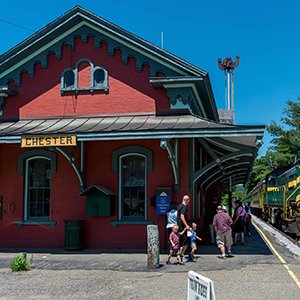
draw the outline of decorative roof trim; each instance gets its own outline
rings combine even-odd
[[[180,73],[194,73],[195,75],[206,76],[208,73],[200,69],[172,54],[162,49],[115,25],[101,18],[78,6],[77,6],[62,16],[40,30],[15,47],[0,56],[0,67],[12,59],[13,59],[29,48],[34,44],[46,38],[53,32],[69,22],[79,16],[85,20],[80,22],[41,48],[43,50],[59,41],[64,37],[73,32],[84,25],[86,25],[95,30],[132,49],[136,50],[148,57],[166,66],[171,69],[173,68]],[[27,55],[26,59],[19,62],[15,65],[18,67],[28,60],[27,57],[32,58],[38,53],[41,53],[40,48],[31,55]],[[4,76],[16,68],[13,66],[6,71]],[[2,57],[5,60],[1,61]],[[13,53],[9,55],[11,51]]]

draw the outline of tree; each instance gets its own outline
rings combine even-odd
[[[246,184],[246,189],[249,191],[253,189],[258,183],[265,179],[266,175],[272,171],[271,160],[269,155],[265,155],[255,160],[252,170]]]
[[[283,112],[283,116],[280,121],[285,125],[278,125],[274,120],[267,128],[268,132],[274,137],[271,141],[272,145],[268,148],[267,155],[273,157],[273,163],[278,167],[290,164],[300,158],[300,98],[298,98],[297,102],[287,101],[287,108]]]
[[[287,101],[287,108],[283,110],[283,116],[281,119],[282,125],[277,124],[274,120],[267,128],[267,130],[273,138],[271,141],[271,145],[268,149],[266,155],[256,159],[246,185],[248,191],[252,189],[256,184],[264,179],[268,173],[272,171],[272,169],[288,165],[293,163],[300,158],[300,97],[295,102],[291,101]]]

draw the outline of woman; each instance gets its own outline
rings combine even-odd
[[[236,244],[239,233],[241,236],[241,245],[244,245],[244,238],[245,224],[245,220],[246,210],[245,210],[241,201],[237,200],[236,203],[237,206],[234,221],[234,230],[235,234],[234,243]]]
[[[167,220],[168,222],[166,226],[168,233],[168,237],[172,231],[172,227],[175,225],[177,225],[177,208],[178,204],[176,202],[172,201],[170,205],[169,209],[167,213]]]

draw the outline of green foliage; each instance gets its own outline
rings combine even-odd
[[[274,120],[267,128],[268,132],[270,133],[273,138],[271,142],[273,145],[269,148],[267,153],[270,157],[271,154],[273,158],[273,163],[278,167],[284,166],[293,163],[296,159],[300,157],[300,98],[298,98],[296,102],[287,101],[287,108],[283,112],[283,116],[281,119],[282,125],[278,125]]]
[[[269,147],[265,156],[256,159],[246,185],[247,190],[250,191],[254,186],[265,178],[265,176],[275,168],[285,166],[291,164],[300,158],[300,97],[295,102],[291,101],[287,101],[287,108],[283,112],[283,116],[281,119],[282,124],[278,124],[273,120],[267,128],[267,130],[273,138],[271,141],[272,145]]]
[[[268,155],[264,156],[256,159],[253,166],[252,171],[248,179],[246,186],[246,190],[249,191],[255,187],[258,183],[265,179],[266,175],[272,171],[271,162],[272,157]]]
[[[31,262],[28,262],[26,256],[27,255],[22,254],[18,254],[16,255],[15,255],[11,262],[11,267],[12,271],[25,271],[30,270],[31,266]]]
[[[240,185],[236,186],[235,186],[232,192],[232,198],[233,202],[237,200],[243,200],[245,198],[246,194],[246,190]],[[222,194],[221,201],[223,205],[228,206],[229,204],[228,194],[227,193],[223,195]]]

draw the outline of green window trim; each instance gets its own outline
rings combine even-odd
[[[112,156],[112,171],[119,174],[118,175],[118,222],[122,222],[119,224],[127,224],[139,222],[147,222],[147,181],[147,177],[148,172],[152,171],[152,151],[146,148],[139,146],[127,146],[113,151]],[[122,159],[131,156],[136,156],[144,158],[144,177],[142,178],[144,182],[143,186],[139,187],[144,191],[144,204],[142,209],[141,207],[141,211],[143,211],[143,215],[138,215],[134,216],[130,215],[123,215],[124,204],[123,193],[125,189],[123,185]],[[131,186],[128,186],[129,191]],[[139,209],[137,213],[139,213]]]
[[[51,178],[56,172],[56,154],[52,152],[44,150],[29,150],[18,155],[18,173],[24,177],[24,195],[23,221],[17,221],[17,227],[21,227],[24,225],[48,225],[52,227],[56,224],[56,221],[51,220]],[[36,177],[35,181],[30,177],[34,175],[29,174],[29,167],[32,168],[31,164],[36,160],[44,160],[46,164],[44,165],[44,172],[37,176],[44,176],[40,178]],[[31,214],[30,204],[32,207],[32,212]],[[37,181],[36,184],[33,182]]]
[[[78,60],[74,68],[67,68],[62,72],[61,77],[61,95],[64,95],[65,92],[73,92],[77,93],[80,91],[89,91],[92,93],[95,91],[105,91],[105,93],[108,93],[108,71],[103,67],[99,66],[95,66],[91,60],[87,58],[82,58]],[[88,63],[90,68],[90,85],[81,88],[78,86],[79,78],[78,79],[79,73],[78,69],[79,65],[84,62]],[[71,82],[67,75],[71,75],[69,74],[73,74],[74,80]],[[103,80],[99,81],[99,71],[103,76]],[[69,86],[67,84],[69,80]]]
[[[20,175],[24,175],[24,169],[25,163],[28,158],[37,157],[37,156],[42,157],[48,158],[51,162],[51,166],[50,169],[51,175],[54,175],[56,172],[56,154],[52,152],[44,150],[29,150],[31,151],[26,151],[18,155],[18,172]]]
[[[112,152],[112,170],[114,173],[118,173],[119,169],[119,156],[122,156],[126,154],[140,154],[144,155],[147,159],[147,172],[152,172],[153,166],[153,158],[152,151],[144,147],[140,146],[126,146],[128,147],[123,147]]]

